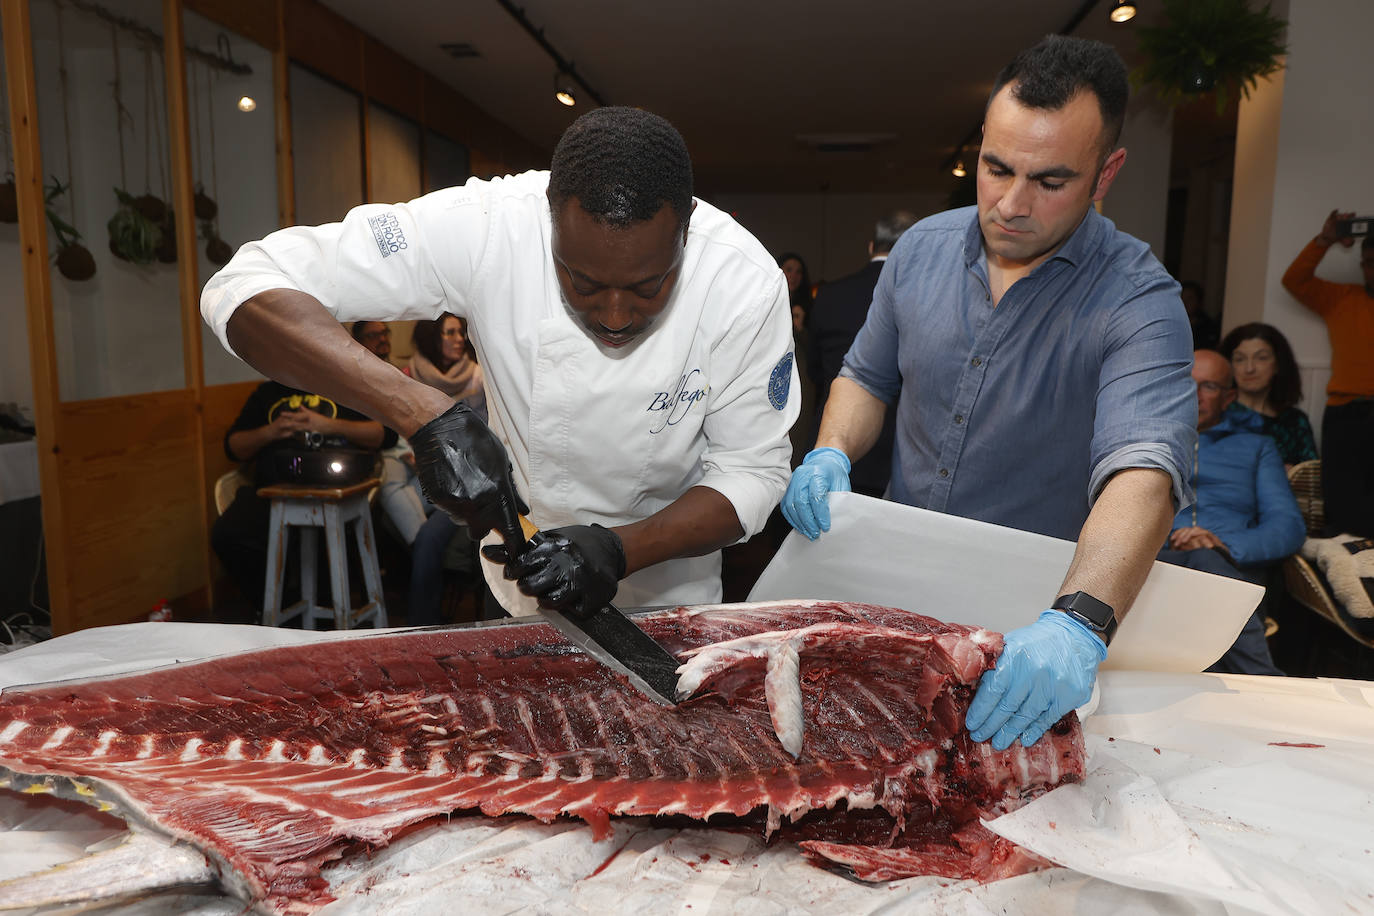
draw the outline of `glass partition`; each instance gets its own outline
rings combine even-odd
[[[463,184],[471,176],[469,155],[467,147],[430,130],[425,135],[426,192]]]
[[[421,129],[417,123],[372,101],[369,105],[368,135],[369,139],[368,166],[372,201],[382,203],[408,201],[422,194],[420,137]]]
[[[186,50],[187,102],[197,229],[198,283],[202,287],[243,242],[259,239],[278,228],[278,207],[274,84],[272,52],[188,9],[184,14],[183,27]],[[258,373],[226,351],[208,327],[201,322],[204,384],[214,385],[260,378]]]
[[[181,388],[185,387],[175,243],[170,205],[172,176],[168,146],[161,23],[162,7],[158,0],[122,0],[116,14],[91,5],[49,0],[33,0],[30,5],[41,150],[48,198],[49,250],[53,260],[53,321],[61,400],[72,401]]]
[[[337,221],[351,208],[363,202],[361,98],[356,92],[344,88],[294,63],[290,69],[290,86],[296,222],[305,226]]]
[[[14,177],[14,145],[2,44],[0,47],[0,275],[9,280],[0,284],[0,361],[0,416],[7,416],[23,427],[32,427],[34,400],[29,357],[24,285],[22,281],[22,260],[19,239],[18,215]]]

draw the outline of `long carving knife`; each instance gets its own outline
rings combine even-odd
[[[678,660],[611,603],[590,613],[563,612],[538,606],[539,614],[591,657],[625,676],[636,689],[661,705],[676,705],[676,696]],[[510,557],[518,557],[527,549],[528,541],[538,530],[511,505],[503,506],[504,521],[500,532]]]

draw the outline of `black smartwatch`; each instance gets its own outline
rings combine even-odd
[[[1061,610],[1099,635],[1106,646],[1110,644],[1119,625],[1112,607],[1083,591],[1061,596],[1052,605],[1053,609]]]

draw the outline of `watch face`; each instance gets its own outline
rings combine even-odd
[[[1096,629],[1104,631],[1114,620],[1114,612],[1110,606],[1083,592],[1078,592],[1062,598],[1055,605],[1056,609],[1068,611]]]

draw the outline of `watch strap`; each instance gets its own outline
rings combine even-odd
[[[1061,596],[1053,603],[1052,608],[1063,612],[1086,626],[1098,634],[1106,645],[1110,645],[1118,626],[1113,608],[1105,603],[1085,592],[1080,591]]]

